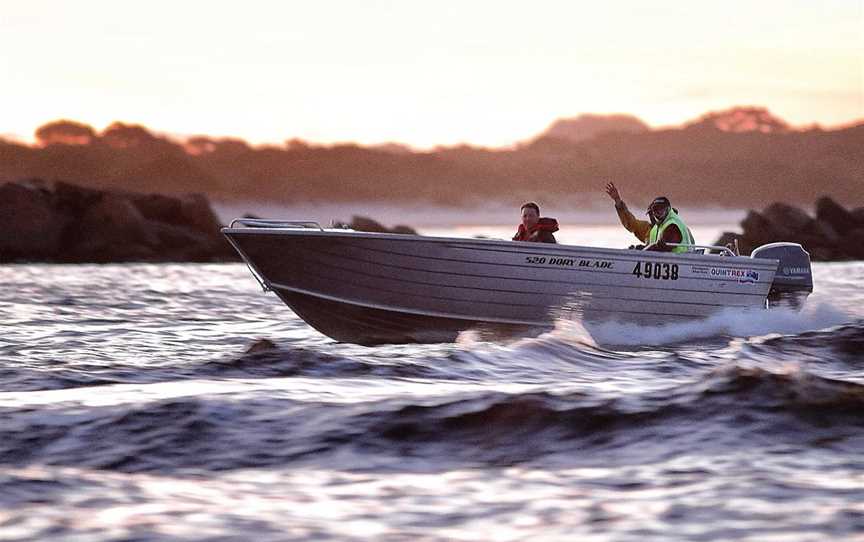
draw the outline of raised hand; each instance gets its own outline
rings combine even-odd
[[[619,192],[617,188],[613,182],[608,182],[605,188],[605,191],[610,198],[617,204],[621,201],[621,197]]]

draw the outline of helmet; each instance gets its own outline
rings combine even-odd
[[[661,224],[666,218],[671,208],[671,204],[668,198],[664,196],[658,196],[648,205],[647,214],[653,224]]]

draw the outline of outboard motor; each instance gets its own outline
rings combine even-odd
[[[787,242],[778,242],[760,246],[752,251],[751,258],[779,259],[778,267],[768,296],[768,308],[787,307],[800,310],[813,288],[812,274],[809,255],[800,244]]]

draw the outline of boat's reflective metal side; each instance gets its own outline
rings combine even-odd
[[[591,322],[614,320],[653,325],[686,319],[703,318],[721,309],[764,307],[778,261],[710,255],[660,253],[518,242],[360,233],[351,231],[262,228],[228,228],[223,231],[262,280],[314,328],[338,340],[365,344],[389,342],[424,342],[451,340],[462,330],[490,324],[540,328],[549,328],[557,318],[571,318]]]

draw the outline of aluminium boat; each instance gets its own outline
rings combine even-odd
[[[802,246],[792,243],[776,243],[755,249],[751,257],[738,256],[726,247],[693,246],[684,254],[483,239],[373,233],[334,228],[325,229],[315,222],[250,219],[237,219],[222,230],[265,290],[272,291],[311,327],[338,341],[361,344],[452,342],[463,331],[474,329],[508,333],[535,334],[552,328],[558,319],[578,319],[590,333],[592,325],[612,321],[653,326],[706,318],[722,310],[761,309],[776,303],[800,304],[812,290],[811,260]]]

